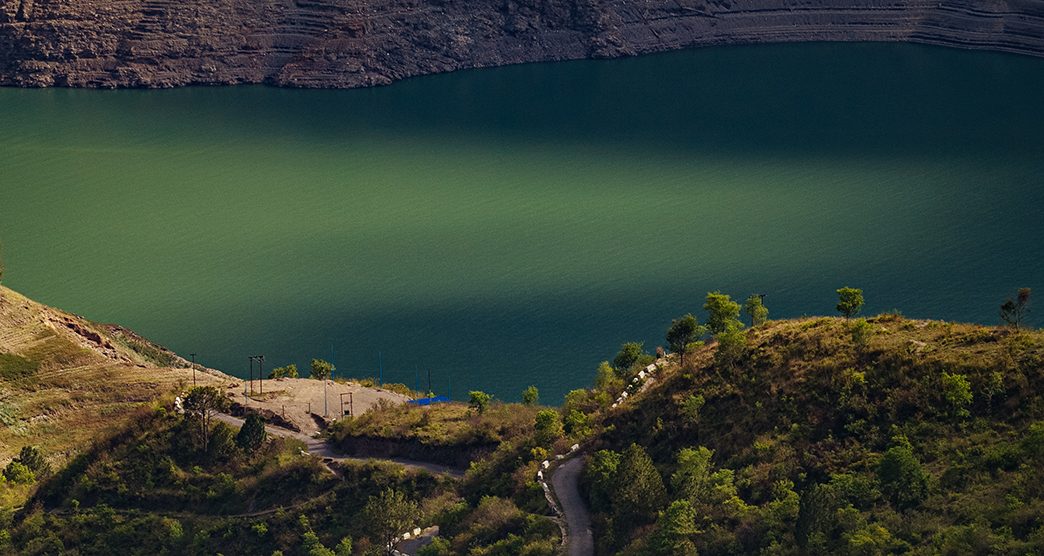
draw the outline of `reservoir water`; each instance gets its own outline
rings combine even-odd
[[[509,400],[534,383],[546,402],[557,403],[568,389],[589,385],[599,360],[611,358],[622,341],[643,340],[653,350],[672,317],[700,309],[705,292],[719,289],[740,298],[763,292],[773,317],[833,313],[836,288],[847,284],[865,289],[869,314],[896,308],[909,316],[996,323],[998,304],[1022,285],[1044,294],[1044,59],[897,44],[803,44],[710,48],[629,59],[526,65],[418,78],[371,90],[289,90],[264,87],[194,88],[160,91],[0,90],[0,236],[8,269],[5,284],[36,299],[101,321],[119,322],[183,354],[197,352],[205,364],[245,376],[248,355],[264,353],[267,367],[319,357],[333,360],[340,374],[374,375],[413,386],[431,370],[434,390],[460,398],[481,388]],[[1044,301],[1033,322],[1044,323]]]

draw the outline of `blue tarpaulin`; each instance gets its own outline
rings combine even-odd
[[[409,400],[408,403],[421,406],[425,406],[430,405],[434,403],[443,403],[451,401],[448,397],[444,396],[434,396],[436,397],[418,398],[420,399]]]

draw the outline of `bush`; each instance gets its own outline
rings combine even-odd
[[[618,353],[613,360],[613,366],[619,373],[629,369],[645,355],[643,348],[643,342],[629,342],[622,345]]]
[[[471,391],[469,394],[469,406],[480,414],[484,414],[492,400],[493,396],[487,393],[480,391]]]
[[[539,401],[539,391],[535,385],[531,385],[525,389],[522,393],[521,399],[523,404],[528,405],[536,405]]]
[[[899,510],[917,506],[927,497],[929,477],[914,454],[908,443],[901,443],[888,449],[878,467],[877,472],[882,491]]]
[[[32,484],[36,479],[35,475],[28,467],[17,461],[11,461],[5,468],[3,472],[4,478],[11,483],[20,484]]]
[[[299,373],[296,364],[292,363],[282,367],[273,368],[268,377],[270,379],[285,378],[299,378]]]
[[[557,440],[562,437],[564,431],[562,422],[557,411],[550,409],[545,409],[537,413],[535,420],[535,434],[537,443],[541,446],[546,447],[550,447]]]
[[[964,418],[970,415],[968,408],[973,401],[973,397],[970,384],[967,378],[963,375],[944,372],[941,379],[943,397],[948,407],[949,413],[956,418]]]

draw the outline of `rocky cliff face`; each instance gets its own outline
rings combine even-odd
[[[1044,0],[352,0],[0,0],[0,84],[26,86],[128,87],[165,87],[193,84],[265,83],[307,87],[354,87],[384,84],[415,75],[525,62],[633,55],[701,45],[790,41],[908,41],[1044,55]]]

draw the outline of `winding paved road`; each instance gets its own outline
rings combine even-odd
[[[326,440],[312,437],[306,434],[266,424],[265,428],[269,434],[295,439],[304,443],[309,454],[322,460],[363,462],[370,461],[383,461],[392,462],[408,468],[427,471],[436,474],[444,474],[459,477],[464,475],[462,470],[432,463],[399,458],[372,458],[344,455],[334,449]],[[244,423],[243,419],[222,413],[216,413],[212,418],[230,425],[241,427]]]
[[[568,556],[589,556],[594,554],[593,536],[590,516],[579,490],[578,484],[584,461],[582,457],[572,457],[553,470],[551,477],[551,486],[558,500],[566,520],[567,532],[566,543]]]

